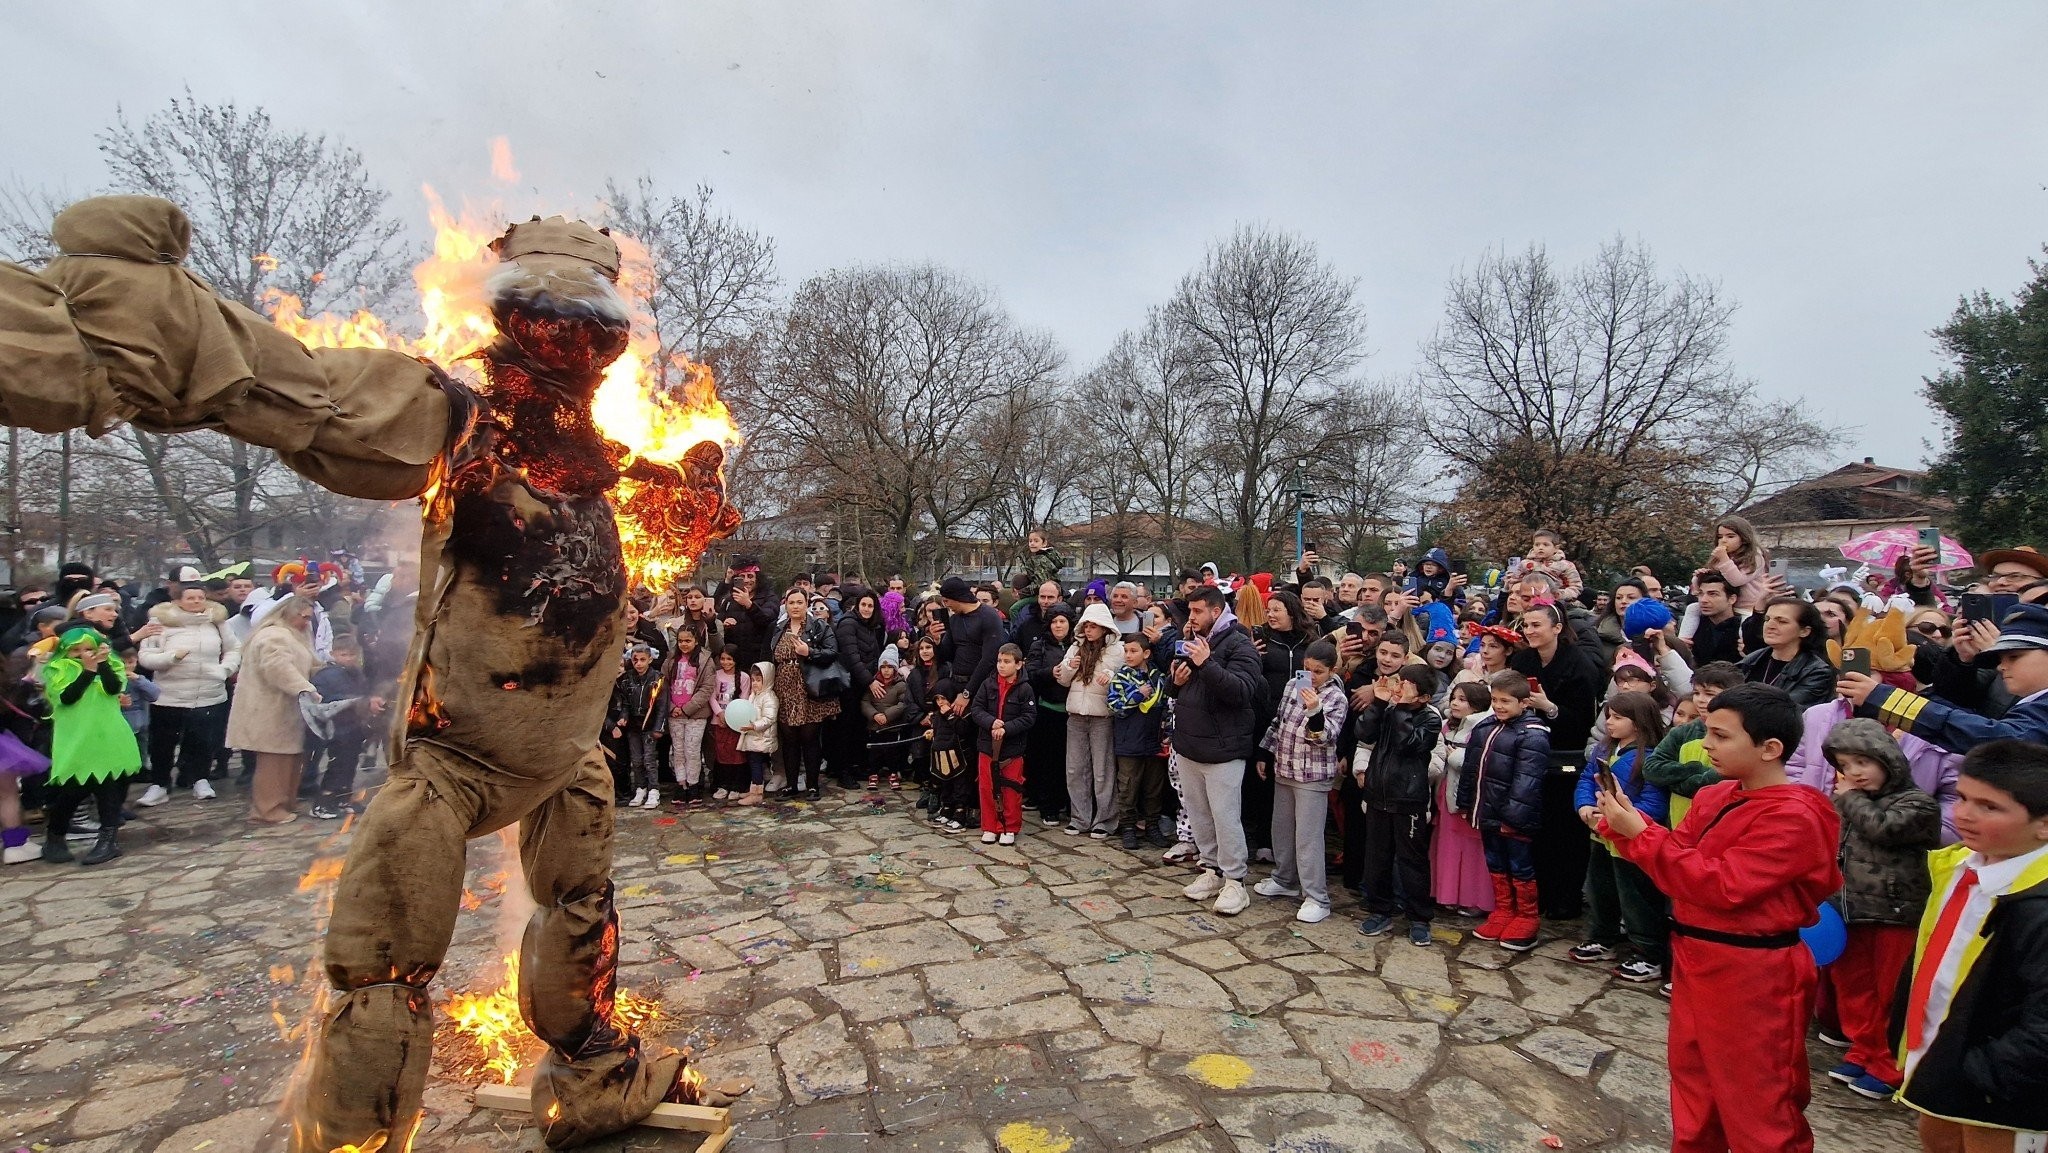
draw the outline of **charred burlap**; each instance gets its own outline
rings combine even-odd
[[[466,841],[517,824],[523,868],[538,908],[522,941],[522,1012],[551,1049],[536,1072],[532,1096],[549,1146],[565,1148],[634,1124],[672,1091],[682,1057],[644,1054],[640,1040],[609,1022],[619,932],[611,894],[611,780],[597,742],[618,662],[625,577],[605,482],[575,498],[540,492],[489,446],[520,435],[432,367],[391,351],[306,349],[247,309],[224,301],[182,267],[191,227],[179,208],[151,197],[97,197],[65,210],[52,232],[63,253],[39,273],[0,263],[0,420],[50,433],[79,427],[97,436],[124,420],[164,433],[209,427],[276,450],[292,469],[343,495],[395,500],[434,489],[425,513],[416,626],[394,726],[392,775],[356,826],[337,888],[322,962],[335,992],[295,1103],[294,1151],[325,1153],[348,1146],[402,1148],[418,1123],[435,1022],[427,987],[445,958],[460,903]],[[617,249],[606,235],[571,221],[517,227],[507,261],[536,260],[547,275],[580,285],[577,262],[605,281],[617,271]],[[533,460],[551,451],[545,441],[522,446]]]
[[[447,442],[448,406],[431,367],[401,353],[371,349],[308,349],[253,311],[222,298],[181,264],[190,249],[190,223],[176,204],[150,196],[106,196],[79,201],[57,216],[51,234],[61,254],[38,273],[11,263],[0,267],[0,421],[50,434],[78,428],[98,437],[123,420],[157,433],[211,428],[277,451],[289,467],[334,492],[374,500],[415,496],[429,486],[433,463]]]

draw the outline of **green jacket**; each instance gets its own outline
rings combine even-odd
[[[1699,789],[1723,779],[1713,768],[1703,746],[1705,727],[1704,720],[1695,720],[1672,728],[1650,755],[1644,774],[1646,781],[1665,790],[1670,797],[1669,825],[1672,829],[1678,826]]]

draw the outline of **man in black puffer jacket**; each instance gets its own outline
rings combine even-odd
[[[1233,916],[1249,906],[1250,899],[1242,882],[1247,870],[1247,849],[1241,814],[1244,766],[1257,744],[1256,707],[1265,686],[1261,658],[1249,633],[1228,610],[1220,590],[1204,585],[1190,595],[1187,633],[1172,663],[1166,691],[1177,699],[1172,746],[1180,770],[1183,798],[1205,872],[1183,891],[1193,901],[1216,897],[1215,912]]]

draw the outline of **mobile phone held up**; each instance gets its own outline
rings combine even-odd
[[[1620,790],[1617,779],[1612,771],[1610,764],[1603,762],[1597,764],[1595,772],[1597,788],[1611,794],[1618,794]]]
[[[1922,547],[1934,551],[1938,561],[1940,555],[1942,534],[1938,526],[1929,526],[1918,530],[1918,544]]]
[[[1871,653],[1867,648],[1843,648],[1842,653],[1840,671],[1844,673],[1855,673],[1867,676],[1872,674]]]

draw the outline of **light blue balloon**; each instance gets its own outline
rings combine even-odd
[[[750,700],[739,698],[728,703],[724,712],[724,720],[728,727],[737,732],[744,731],[756,721],[757,715],[755,707]]]
[[[1800,930],[1800,938],[1813,954],[1817,965],[1824,967],[1837,961],[1845,950],[1847,941],[1847,927],[1835,905],[1823,903],[1819,908],[1816,922]]]

